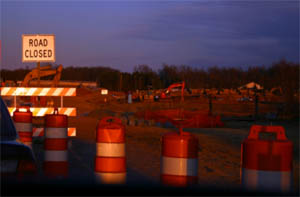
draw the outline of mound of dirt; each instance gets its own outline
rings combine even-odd
[[[90,117],[97,118],[101,118],[107,116],[113,116],[116,114],[112,111],[108,110],[94,109],[96,110],[92,110],[88,115]]]
[[[93,91],[83,87],[81,88],[77,88],[76,93],[78,96],[85,96],[93,93]]]

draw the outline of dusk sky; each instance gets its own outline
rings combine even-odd
[[[269,65],[284,58],[288,61],[299,62],[299,1],[277,0],[262,1],[254,0],[249,1],[241,0],[228,1],[224,0],[172,1],[168,0],[162,1],[154,0],[124,1],[104,1],[100,0],[88,1],[46,1],[42,0],[36,1],[13,1],[1,0],[1,28],[2,56],[1,69],[24,68],[28,65],[31,69],[36,64],[32,63],[22,63],[21,51],[22,47],[22,34],[56,34],[56,64],[61,64],[65,67],[70,66],[106,66],[129,72],[133,70],[134,66],[141,64],[147,64],[155,70],[161,67],[162,63],[180,65],[187,65],[205,68],[215,65],[222,66],[232,66],[243,67],[251,65]]]

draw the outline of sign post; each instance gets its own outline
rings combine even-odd
[[[37,72],[38,80],[37,85],[39,88],[40,84],[40,62],[55,62],[55,35],[53,34],[23,34],[22,37],[22,62],[36,62],[37,64]]]
[[[37,62],[38,78],[38,88],[40,85],[40,62]]]

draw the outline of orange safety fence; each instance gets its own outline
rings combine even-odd
[[[224,124],[221,120],[220,116],[209,115],[209,111],[187,111],[179,109],[169,109],[165,110],[161,110],[151,111],[150,110],[139,112],[138,112],[134,115],[139,118],[143,118],[146,120],[155,120],[155,121],[160,123],[164,123],[168,121],[175,125],[179,124],[184,127],[197,128],[205,128],[218,127],[222,127],[225,125]]]

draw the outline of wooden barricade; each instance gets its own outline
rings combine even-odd
[[[37,96],[60,96],[61,98],[61,107],[58,107],[58,110],[59,114],[63,114],[69,116],[76,116],[76,108],[72,107],[63,107],[63,97],[66,96],[76,96],[76,88],[50,87],[1,87],[1,91],[0,95],[3,96],[13,96],[14,98],[14,106],[12,107],[9,106],[8,109],[11,116],[13,116],[13,114],[17,107],[17,101],[16,97],[19,96],[32,96],[30,97]],[[54,111],[55,107],[30,107],[30,111],[32,112],[32,116],[35,117],[42,117],[46,115],[47,114],[52,114]],[[76,134],[76,129],[77,128],[72,128],[73,131],[75,129],[75,136]],[[74,137],[74,132],[70,135]]]

